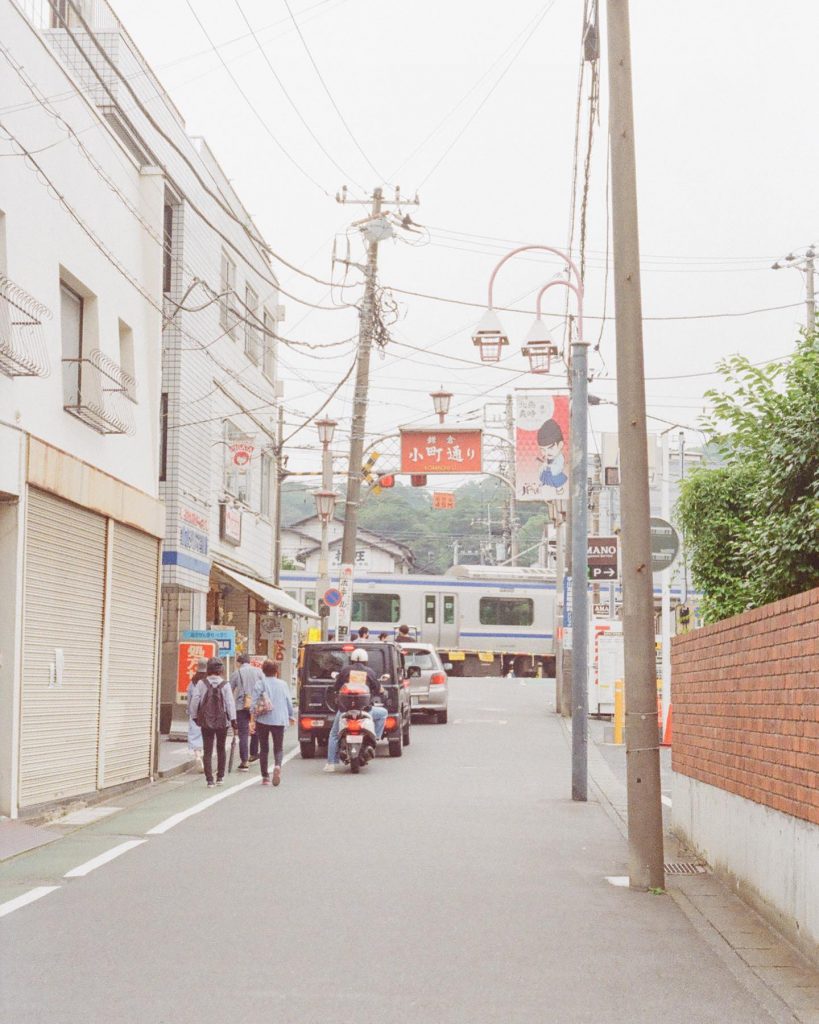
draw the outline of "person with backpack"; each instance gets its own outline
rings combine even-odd
[[[216,745],[217,759],[216,785],[223,785],[226,763],[225,743],[228,725],[232,726],[235,736],[238,732],[235,701],[230,687],[224,677],[224,667],[220,658],[210,658],[207,663],[207,677],[197,683],[192,695],[190,711],[191,718],[201,727],[204,747],[204,769],[208,788],[213,787],[212,758],[214,744]]]
[[[201,730],[191,715],[191,708],[192,696],[197,684],[207,677],[207,660],[201,657],[197,662],[196,671],[190,681],[187,692],[188,734],[188,748],[194,755],[196,769],[199,773],[203,771],[203,738]]]
[[[260,766],[263,785],[270,785],[268,766],[269,739],[273,739],[274,766],[272,786],[280,785],[283,759],[283,739],[286,726],[295,724],[295,715],[288,685],[279,676],[279,666],[271,660],[266,660],[262,666],[262,677],[255,685],[253,693],[253,712],[256,730],[260,745]]]
[[[242,653],[237,656],[237,669],[230,678],[230,686],[235,702],[238,727],[240,762],[238,769],[241,773],[248,771],[249,752],[252,760],[257,759],[258,741],[254,733],[252,742],[250,738],[251,710],[254,687],[262,678],[262,672],[252,664],[248,654]]]

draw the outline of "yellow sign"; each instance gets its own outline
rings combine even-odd
[[[308,633],[307,642],[321,642],[321,627],[308,627]]]
[[[448,660],[452,662],[461,662],[465,661],[465,653],[461,651],[448,651]]]
[[[486,663],[490,663],[494,661],[494,652],[478,652],[478,657],[480,662]]]

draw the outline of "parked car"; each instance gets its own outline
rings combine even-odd
[[[444,664],[434,647],[421,643],[401,643],[401,650],[403,654],[410,686],[411,707],[413,712],[423,713],[432,717],[439,723],[444,724],[448,721],[448,678],[446,669],[452,666]]]
[[[326,745],[336,712],[335,676],[349,663],[351,653],[358,647],[364,647],[368,654],[368,666],[373,669],[387,693],[386,705],[388,712],[384,733],[392,757],[402,757],[403,747],[410,745],[411,710],[409,684],[401,649],[394,643],[389,642],[369,643],[317,642],[304,644],[300,653],[298,675],[298,736],[302,758],[315,757],[317,747]]]

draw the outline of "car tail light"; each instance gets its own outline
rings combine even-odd
[[[390,731],[396,728],[398,724],[397,718],[393,716],[387,716],[385,723],[385,731]]]
[[[346,722],[346,729],[348,733],[362,733],[362,724],[360,720],[353,719]]]
[[[321,719],[314,719],[306,717],[302,717],[300,722],[302,730],[310,730],[314,728],[322,728],[325,722]]]
[[[355,645],[351,644],[344,644],[341,648],[342,651],[347,652],[351,652],[355,650]]]
[[[431,675],[430,684],[433,685],[444,685],[447,681],[447,677],[445,673],[441,672],[435,672]]]

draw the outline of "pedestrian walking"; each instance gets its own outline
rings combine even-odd
[[[251,747],[250,733],[251,711],[254,687],[262,677],[261,671],[251,664],[249,654],[243,653],[237,656],[237,670],[231,675],[230,686],[235,702],[238,728],[240,763],[238,770],[246,773],[249,769],[249,754],[255,755],[251,759],[256,760],[259,754],[252,749],[258,746],[257,737],[253,737],[254,742]]]
[[[279,667],[274,661],[266,660],[262,667],[262,678],[255,684],[253,694],[253,706],[256,734],[259,738],[260,756],[260,768],[263,785],[271,785],[268,767],[269,753],[269,742],[272,737],[273,745],[274,765],[272,785],[279,786],[281,779],[283,756],[283,740],[286,726],[295,724],[295,715],[288,685],[279,676]]]
[[[207,660],[203,658],[197,660],[197,668],[189,683],[187,691],[188,737],[188,749],[193,754],[197,771],[203,772],[203,738],[201,729],[192,716],[191,712],[192,696],[197,683],[205,679],[207,675]]]
[[[226,763],[225,743],[228,726],[232,726],[235,736],[238,731],[235,703],[231,689],[224,677],[224,667],[220,658],[212,658],[207,661],[206,678],[196,683],[190,705],[190,717],[201,727],[204,750],[204,770],[208,788],[213,787],[212,757],[214,745],[216,746],[217,762],[216,785],[223,785]]]

